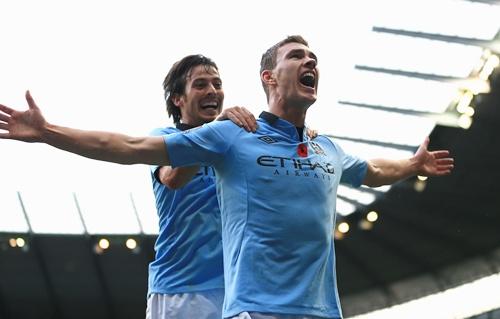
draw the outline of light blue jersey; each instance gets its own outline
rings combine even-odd
[[[151,173],[157,209],[159,216],[159,234],[155,244],[155,260],[149,264],[149,280],[148,295],[152,293],[169,294],[197,292],[213,289],[220,289],[224,288],[223,272],[220,211],[217,202],[214,171],[212,167],[202,166],[196,176],[183,187],[176,190],[171,190],[162,184],[156,177],[158,166],[151,166]],[[186,124],[179,124],[177,128],[165,128],[152,131],[151,135],[163,135],[189,128]]]
[[[187,132],[165,136],[168,153],[174,166],[190,165],[197,163],[213,166],[216,172],[217,194],[221,209],[225,283],[224,317],[234,316],[244,311],[283,314],[309,315],[330,318],[342,318],[336,283],[334,246],[332,234],[334,229],[337,186],[341,181],[356,186],[360,185],[366,173],[367,165],[365,161],[346,155],[338,145],[322,135],[310,141],[305,134],[300,139],[296,127],[290,123],[264,111],[258,122],[258,131],[254,134],[248,133],[229,121],[213,122]]]

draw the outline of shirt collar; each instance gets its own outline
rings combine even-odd
[[[176,128],[182,131],[184,131],[194,128],[195,126],[184,123],[179,123],[181,122],[177,123],[176,124]]]
[[[278,116],[269,112],[263,111],[259,116],[259,117],[267,122],[271,125],[274,125],[279,118]]]
[[[287,121],[272,113],[264,111],[258,117],[267,122],[270,125],[291,136],[296,138],[300,140],[298,134],[297,129],[294,125]],[[307,128],[304,126],[302,142],[308,140],[306,132],[307,132]]]

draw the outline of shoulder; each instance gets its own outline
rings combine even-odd
[[[202,125],[202,127],[207,127],[218,130],[222,129],[225,130],[231,130],[242,129],[230,120],[223,120],[221,121],[215,121]]]
[[[201,125],[203,126],[196,127],[186,131],[183,131],[183,133],[193,136],[200,135],[198,136],[203,136],[207,135],[210,136],[214,134],[217,135],[221,135],[228,136],[237,135],[239,131],[246,131],[229,120],[224,120],[222,121],[215,121],[208,123]]]
[[[150,131],[149,135],[152,136],[160,136],[169,134],[177,132],[179,132],[179,130],[177,128],[173,127],[166,127],[162,128],[155,128]]]
[[[316,143],[328,148],[332,148],[336,150],[340,150],[341,149],[337,142],[330,138],[326,136],[322,135],[318,135],[318,136],[311,140],[311,143]]]

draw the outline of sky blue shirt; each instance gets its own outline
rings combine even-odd
[[[366,173],[367,165],[365,161],[345,154],[337,144],[322,135],[310,141],[306,135],[299,137],[295,125],[264,111],[258,122],[258,130],[254,134],[246,132],[230,121],[214,122],[186,132],[165,136],[167,150],[173,166],[190,165],[196,163],[214,166],[216,174],[217,194],[221,208],[225,283],[224,318],[246,311],[319,316],[329,318],[342,318],[336,283],[334,245],[332,235],[334,227],[337,188],[340,181],[356,186],[360,185]]]
[[[159,166],[151,166],[151,174],[157,209],[159,217],[159,234],[155,244],[155,260],[149,264],[149,282],[148,293],[166,293],[170,294],[192,292],[198,292],[210,289],[220,289],[224,287],[220,212],[217,201],[214,170],[210,167],[202,166],[195,177],[180,189],[172,190],[162,184],[155,176]],[[181,124],[176,128],[164,128],[153,130],[150,135],[161,135],[170,134],[188,128],[185,124]]]

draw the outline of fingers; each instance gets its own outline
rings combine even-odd
[[[441,163],[437,165],[438,170],[451,170],[455,167],[454,166],[453,162],[446,161],[448,162]]]
[[[437,176],[441,176],[450,174],[453,168],[453,167],[449,168],[441,168],[433,175]]]
[[[7,114],[11,115],[14,111],[14,110],[4,105],[0,104],[0,111],[1,111]]]
[[[441,176],[446,175],[451,173],[454,168],[454,160],[451,158],[446,158],[442,159],[439,159],[435,161],[435,165],[431,168],[424,174],[422,175],[429,176]]]
[[[318,131],[313,129],[307,128],[307,136],[311,139],[313,139],[317,137],[318,135]]]
[[[438,165],[453,165],[454,163],[454,159],[452,158],[441,158],[443,159],[437,159],[436,162]]]
[[[226,110],[229,118],[231,120],[237,125],[242,127],[249,132],[255,132],[257,128],[257,124],[254,115],[245,108],[243,107],[234,107]]]
[[[0,139],[9,138],[9,124],[11,114],[15,111],[0,103]],[[7,131],[7,133],[1,131]]]
[[[229,119],[235,123],[237,125],[244,128],[246,131],[251,132],[252,130],[252,129],[247,123],[241,116],[242,115],[237,114],[234,112],[229,112],[228,115]]]
[[[438,159],[448,157],[449,155],[449,151],[445,150],[437,150],[439,151],[435,151],[431,152],[434,157]]]
[[[0,121],[5,122],[5,123],[9,122],[10,118],[11,117],[3,113],[0,113]]]

